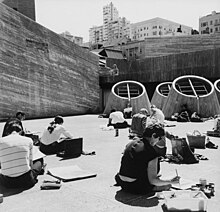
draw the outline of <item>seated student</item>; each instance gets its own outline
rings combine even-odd
[[[164,127],[164,123],[165,119],[164,113],[158,108],[154,105],[151,105],[151,114],[149,118],[147,120],[147,126],[152,124],[159,123]],[[165,156],[166,154],[166,149],[167,151],[166,144],[166,140],[165,136],[162,136],[154,147],[157,152],[160,156]]]
[[[161,180],[158,176],[158,157],[156,152],[153,146],[156,145],[160,138],[166,134],[162,125],[157,123],[155,124],[148,125],[143,134],[143,139],[138,138],[130,142],[126,147],[123,155],[121,160],[121,164],[120,168],[119,173],[116,174],[115,178],[117,185],[121,186],[123,190],[133,193],[145,194],[154,191],[159,191],[168,190],[171,188],[171,184],[175,183],[179,183],[179,177],[177,176],[169,180]]]
[[[124,111],[124,117],[127,118],[131,118],[132,116],[132,107],[129,101],[127,105],[128,106],[124,109],[123,113]]]
[[[12,123],[16,123],[20,125],[22,130],[22,133],[20,134],[24,135],[24,129],[22,123],[22,122],[25,118],[25,113],[20,111],[18,111],[15,116],[16,117],[10,118],[8,119],[5,124],[3,130],[2,137],[6,136],[10,134],[8,130],[9,125]]]
[[[162,111],[163,110],[161,110],[154,105],[151,105],[151,111],[150,118],[152,122],[154,118],[155,122],[161,122],[159,123],[164,124],[165,117]]]
[[[0,162],[1,166],[0,183],[2,185],[9,188],[29,188],[33,186],[37,183],[37,175],[42,174],[43,166],[43,159],[39,159],[33,162],[33,142],[30,138],[20,135],[22,129],[20,125],[16,123],[8,124],[7,132],[10,134],[0,139]]]
[[[202,118],[201,118],[197,112],[193,112],[190,119],[192,123],[193,122],[203,122]]]
[[[40,151],[47,155],[54,154],[56,154],[63,151],[64,149],[64,140],[59,140],[61,135],[63,135],[67,138],[73,138],[73,135],[69,132],[67,131],[63,125],[64,121],[62,117],[60,116],[56,116],[54,119],[50,124],[43,132],[40,138]]]
[[[190,118],[192,114],[190,110],[188,108],[187,104],[183,104],[182,106],[181,104],[181,109],[177,118],[177,122],[190,122]]]
[[[139,113],[138,113],[134,115],[133,114],[131,125],[129,137],[132,138],[136,136],[138,137],[142,137],[143,135],[143,133],[146,127],[147,118],[148,114],[148,112],[146,108],[141,108],[143,109],[140,109]]]
[[[115,136],[118,136],[119,134],[119,130],[117,129],[124,128],[130,127],[130,126],[125,119],[123,113],[121,111],[117,111],[114,109],[112,109],[110,114],[109,117],[108,123],[107,126],[113,126],[116,130],[116,132]]]

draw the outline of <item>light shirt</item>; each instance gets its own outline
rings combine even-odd
[[[120,111],[114,111],[116,112],[112,112],[109,117],[111,120],[111,124],[122,123],[125,121],[123,113]]]
[[[150,117],[151,121],[154,122],[161,122],[159,123],[164,124],[165,117],[163,113],[160,109],[156,108],[154,108],[154,110],[151,116]]]
[[[32,139],[24,136],[20,136],[18,133],[14,132],[13,133],[7,136],[0,139],[0,155],[1,171],[2,175],[8,176],[11,177],[17,177],[27,172],[31,169],[30,162],[30,160],[33,160],[33,143]]]
[[[43,143],[45,145],[49,145],[57,141],[58,143],[59,141],[59,139],[62,134],[68,138],[73,138],[73,137],[63,126],[58,124],[54,129],[51,134],[50,132],[49,132],[47,128],[44,130],[40,138],[42,144]]]

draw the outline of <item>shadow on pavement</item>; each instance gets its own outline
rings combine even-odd
[[[154,207],[158,205],[159,203],[158,199],[155,195],[155,193],[152,193],[144,195],[137,195],[128,193],[122,190],[120,190],[116,192],[115,199],[120,202],[131,206],[148,207]]]

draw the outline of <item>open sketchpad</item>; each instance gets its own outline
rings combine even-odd
[[[97,174],[86,170],[82,170],[81,168],[76,165],[72,165],[74,166],[57,167],[48,169],[48,174],[54,177],[63,181],[64,182],[78,180],[94,177],[98,176],[97,175]]]
[[[187,179],[180,178],[180,179],[179,183],[172,184],[172,188],[180,190],[184,190],[189,189],[194,185],[195,185],[199,182],[197,181],[195,181]]]

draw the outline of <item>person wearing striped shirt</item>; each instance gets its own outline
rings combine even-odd
[[[20,125],[16,123],[12,123],[8,128],[9,135],[1,138],[0,141],[0,159],[1,169],[0,180],[0,184],[6,187],[13,188],[29,188],[34,186],[37,182],[37,177],[40,173],[42,169],[43,165],[42,161],[38,160],[35,162],[33,162],[33,143],[32,139],[21,135],[22,129]]]

